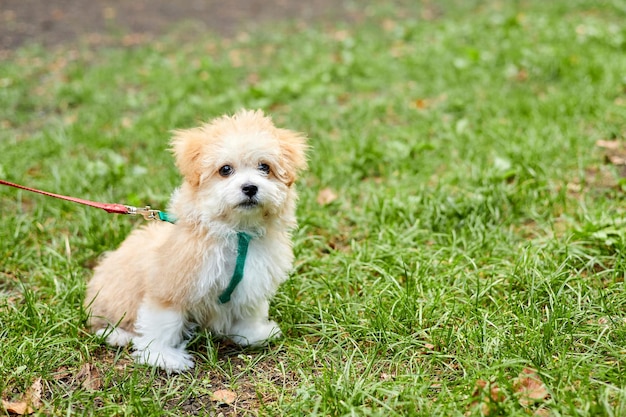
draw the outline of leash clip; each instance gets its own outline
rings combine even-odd
[[[132,215],[139,215],[143,216],[145,220],[160,220],[161,218],[159,215],[160,211],[152,209],[149,205],[142,208],[131,206],[126,206],[128,210],[127,214]]]

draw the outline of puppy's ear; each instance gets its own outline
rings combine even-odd
[[[203,144],[203,132],[197,128],[185,130],[177,130],[173,132],[173,137],[171,143],[171,149],[174,154],[177,167],[187,182],[194,186],[199,186],[202,170],[202,163],[201,159]]]
[[[278,174],[279,178],[288,186],[292,185],[296,179],[298,172],[307,168],[306,153],[308,147],[305,136],[299,133],[284,129],[277,129],[277,132],[281,150],[281,168]]]

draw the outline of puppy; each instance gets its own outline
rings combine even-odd
[[[223,116],[197,128],[173,132],[172,148],[177,165],[185,181],[173,194],[168,211],[176,220],[175,224],[155,222],[132,232],[118,249],[108,254],[96,268],[87,288],[85,306],[90,315],[88,326],[95,333],[104,336],[109,344],[119,347],[132,342],[134,349],[133,355],[138,362],[160,367],[168,372],[181,372],[194,367],[192,357],[184,348],[194,326],[209,329],[216,335],[226,337],[243,346],[262,344],[281,335],[280,327],[268,318],[269,301],[292,268],[293,258],[290,231],[296,226],[295,209],[297,196],[294,183],[299,172],[306,167],[306,140],[301,134],[276,127],[262,112],[243,110],[231,117]]]

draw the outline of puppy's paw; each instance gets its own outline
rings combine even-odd
[[[235,343],[241,346],[261,346],[268,343],[270,341],[282,337],[282,333],[277,323],[273,321],[261,320],[247,322],[241,321],[232,327],[229,338]]]
[[[164,347],[159,349],[147,348],[143,350],[137,350],[132,354],[138,364],[147,364],[152,366],[159,367],[168,373],[178,373],[190,370],[194,367],[193,357],[184,349],[176,348]]]
[[[96,331],[95,334],[100,337],[104,337],[107,343],[112,346],[125,346],[129,344],[132,340],[135,334],[120,328],[116,328],[112,329],[108,327]]]

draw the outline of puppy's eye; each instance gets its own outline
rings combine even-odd
[[[233,174],[234,173],[234,169],[232,166],[228,165],[225,165],[218,169],[218,171],[219,175],[223,177],[227,177]]]
[[[270,168],[268,164],[263,163],[259,163],[258,168],[260,171],[266,174],[269,174],[270,172]]]

